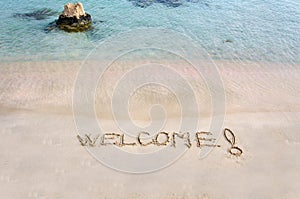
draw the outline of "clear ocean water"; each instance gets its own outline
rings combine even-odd
[[[230,0],[226,1],[220,0],[181,0],[179,5],[169,4],[168,1],[156,2],[144,7],[138,6],[138,0],[97,0],[81,1],[87,13],[91,14],[94,21],[94,29],[84,33],[67,33],[59,30],[45,31],[46,27],[58,17],[58,13],[63,10],[63,6],[67,1],[60,0],[56,1],[36,0],[0,0],[1,13],[0,18],[1,22],[0,41],[0,62],[23,61],[62,60],[83,59],[98,43],[109,37],[125,31],[141,28],[150,27],[165,28],[178,31],[198,41],[209,53],[215,59],[243,60],[277,62],[300,63],[300,0]],[[35,16],[29,14],[45,8],[51,9],[49,16]]]

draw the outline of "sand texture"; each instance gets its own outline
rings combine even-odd
[[[300,179],[300,162],[299,158],[300,144],[300,86],[299,81],[300,65],[244,62],[215,61],[221,76],[226,99],[225,103],[224,122],[221,129],[228,127],[235,133],[237,145],[243,150],[243,154],[238,157],[229,154],[227,150],[230,146],[222,134],[216,138],[220,147],[216,147],[203,159],[198,159],[200,149],[192,139],[192,145],[183,156],[166,168],[145,174],[130,174],[114,170],[100,163],[81,146],[76,136],[78,132],[75,124],[72,108],[74,86],[77,74],[81,66],[81,62],[38,62],[2,63],[0,67],[0,134],[1,138],[0,151],[0,198],[129,198],[197,198],[201,199],[280,198],[296,199],[300,197],[299,183]],[[167,120],[163,130],[175,132],[178,128],[178,118],[192,117],[196,115],[180,115],[180,107],[188,104],[178,104],[176,95],[161,86],[145,86],[131,96],[131,103],[128,107],[131,119],[138,125],[144,126],[154,119],[160,121],[160,114],[152,115],[148,112],[154,104],[159,103],[164,109]],[[112,66],[105,74],[96,91],[95,106],[96,115],[105,131],[118,131],[109,104],[113,95],[114,86],[126,69],[127,63]],[[188,78],[191,85],[198,90],[195,94],[200,112],[198,116],[199,124],[198,130],[208,130],[210,117],[218,117],[212,114],[212,107],[208,88],[202,79],[194,76],[194,71],[180,67],[180,63],[176,63],[184,76]],[[178,87],[179,93],[188,99],[192,96],[175,81],[177,77],[152,71],[154,76],[167,79],[170,83]],[[142,148],[128,146],[121,148],[136,154]],[[93,116],[88,114],[82,116],[88,123]],[[149,146],[148,150],[159,150],[162,146]],[[133,78],[126,83],[133,84],[138,80]],[[132,123],[122,117],[122,123]],[[109,146],[103,146],[109,155]],[[85,74],[88,82],[90,74]]]

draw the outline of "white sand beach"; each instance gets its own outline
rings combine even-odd
[[[284,64],[222,61],[215,61],[224,84],[226,98],[223,128],[227,127],[233,130],[236,136],[236,144],[244,151],[240,157],[231,156],[227,150],[229,146],[222,135],[217,142],[222,147],[217,147],[203,159],[198,159],[199,149],[194,145],[180,158],[169,166],[158,171],[145,174],[130,174],[116,171],[100,163],[81,145],[76,137],[77,131],[72,110],[72,100],[75,80],[81,65],[81,62],[40,62],[0,63],[0,123],[1,127],[0,162],[0,198],[155,198],[188,198],[211,199],[270,198],[299,198],[300,164],[299,156],[300,148],[300,86],[299,82],[300,66]],[[147,111],[154,104],[150,101],[160,94],[161,101],[169,118],[167,126],[168,130],[172,131],[172,124],[176,129],[178,125],[176,118],[180,116],[180,106],[173,101],[176,97],[166,91],[157,91],[146,88],[132,97],[133,102],[130,106],[131,116],[139,125],[151,121]],[[194,78],[193,71],[183,71],[190,79],[199,92],[196,96],[201,113],[199,131],[208,129],[211,105],[207,89],[202,81]],[[98,91],[95,104],[97,115],[107,129],[111,131],[110,125],[113,119],[109,107],[100,106],[105,102],[109,102],[112,88],[108,81],[101,84],[105,89]],[[113,82],[125,70],[120,66],[107,72],[106,80]],[[167,101],[162,100],[165,96]]]

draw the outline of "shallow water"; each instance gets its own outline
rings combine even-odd
[[[274,1],[270,0],[224,1],[210,0],[194,1],[182,0],[180,5],[171,6],[166,3],[154,3],[143,8],[135,3],[139,0],[131,1],[126,0],[98,1],[83,1],[85,9],[94,19],[94,30],[83,33],[67,33],[58,30],[44,31],[48,24],[54,21],[58,17],[52,14],[46,16],[30,17],[23,14],[32,13],[44,8],[51,9],[53,13],[62,11],[66,1],[27,0],[29,1],[14,0],[16,1],[0,1],[1,11],[0,19],[2,23],[0,35],[0,62],[13,61],[65,60],[81,60],[100,42],[119,33],[138,28],[155,27],[175,30],[187,35],[200,43],[214,59],[243,60],[294,63],[300,63],[300,3],[296,0],[284,0]]]

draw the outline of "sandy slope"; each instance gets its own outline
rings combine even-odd
[[[223,80],[226,96],[226,113],[223,126],[231,128],[235,132],[237,144],[245,151],[241,157],[234,157],[227,152],[228,144],[222,135],[217,142],[222,146],[213,150],[206,158],[198,160],[199,150],[194,144],[178,161],[168,167],[153,173],[134,175],[115,171],[99,163],[81,146],[76,138],[77,131],[72,114],[72,93],[75,79],[81,63],[73,62],[17,63],[1,64],[0,83],[0,120],[1,124],[0,165],[0,190],[1,198],[139,198],[299,198],[300,162],[298,156],[300,146],[299,121],[300,117],[299,86],[300,67],[296,65],[289,65],[262,63],[223,62],[217,61],[217,65]],[[167,127],[170,131],[178,126],[177,118],[180,114],[174,95],[161,87],[156,88],[148,87],[132,96],[132,103],[129,107],[132,117],[139,125],[151,119],[147,111],[154,103],[159,102],[163,105],[168,116]],[[110,108],[104,108],[100,105],[110,101],[112,84],[124,68],[119,65],[106,73],[104,87],[97,91],[96,106],[97,116],[108,130],[115,129],[111,122]],[[190,82],[200,92],[196,94],[201,113],[199,130],[208,129],[211,107],[209,97],[202,94],[207,92],[205,84],[193,76],[193,71],[180,71],[189,77]],[[177,80],[172,76],[170,80]],[[89,115],[85,118],[89,121]]]

